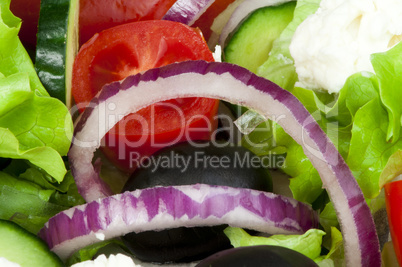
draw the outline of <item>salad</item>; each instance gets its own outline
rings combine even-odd
[[[59,0],[27,1],[36,7],[27,12],[25,0],[0,0],[0,199],[0,263],[5,264],[60,266],[78,264],[116,264],[151,266],[156,262],[172,265],[222,266],[243,260],[255,266],[265,263],[268,254],[278,267],[286,263],[295,266],[396,266],[402,262],[399,201],[402,195],[398,178],[402,174],[401,93],[399,89],[402,3],[395,0],[297,0],[217,0],[193,1],[189,0],[113,1]],[[36,25],[39,17],[38,36],[32,36],[32,24]]]

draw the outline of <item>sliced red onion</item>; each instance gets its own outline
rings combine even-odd
[[[173,5],[167,12],[162,19],[167,20],[178,22],[191,26],[212,4],[216,0],[177,0]]]
[[[260,8],[271,6],[276,6],[288,2],[296,0],[244,0],[235,10],[232,14],[226,25],[224,27],[219,38],[219,44],[223,50],[226,45],[226,40],[230,34],[234,32],[243,20],[247,18],[252,12]]]
[[[205,185],[197,185],[157,187],[129,192],[105,198],[61,212],[49,220],[39,234],[54,252],[64,259],[80,248],[103,240],[121,236],[131,232],[140,232],[152,230],[160,230],[185,226],[185,227],[206,226],[226,224],[237,227],[242,227],[272,234],[302,233],[314,227],[318,227],[318,215],[307,205],[292,199],[270,193],[247,189]]]
[[[108,191],[99,177],[92,164],[93,153],[100,146],[100,141],[106,133],[117,121],[106,125],[106,118],[114,117],[121,118],[142,108],[157,102],[176,98],[191,97],[199,97],[216,98],[236,104],[245,106],[276,122],[303,147],[305,153],[320,174],[323,184],[335,206],[342,229],[345,246],[345,257],[349,266],[380,266],[381,262],[379,244],[374,223],[369,209],[366,203],[361,190],[347,165],[335,147],[324,132],[297,98],[277,85],[238,66],[222,62],[187,61],[149,70],[143,73],[128,77],[121,82],[116,82],[105,86],[100,93],[91,103],[91,108],[87,108],[77,122],[72,146],[69,153],[70,166],[80,192],[87,201],[108,196]]]

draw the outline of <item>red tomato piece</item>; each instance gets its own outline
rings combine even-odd
[[[396,181],[385,184],[386,206],[390,230],[391,235],[394,248],[399,264],[402,265],[402,205],[401,207],[402,201],[402,181]]]
[[[226,9],[228,5],[234,2],[236,0],[215,0],[215,1],[200,17],[192,26],[192,27],[196,27],[200,28],[206,40],[209,40],[210,37],[212,32],[211,27],[213,23],[215,18],[222,12]]]
[[[130,22],[145,20],[161,19],[164,15],[174,3],[177,0],[147,0],[137,1],[95,0],[80,0],[80,15],[79,19],[80,41],[81,45],[89,40],[94,34],[115,26]]]
[[[129,75],[144,71],[148,69],[186,60],[200,60],[213,61],[213,56],[199,31],[180,23],[160,20],[152,20],[125,24],[103,31],[82,46],[75,60],[73,68],[72,93],[77,104],[83,108],[91,100],[104,84],[123,79]],[[214,99],[196,98],[189,98],[167,101],[147,107],[135,114],[131,114],[118,123],[104,138],[105,145],[103,150],[109,159],[125,170],[132,171],[136,166],[136,159],[151,155],[162,147],[186,140],[202,140],[209,139],[217,123],[215,117],[218,105],[218,101]]]

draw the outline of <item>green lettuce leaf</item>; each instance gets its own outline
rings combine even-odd
[[[0,170],[0,203],[2,203],[0,209],[0,219],[10,220],[15,222],[33,233],[37,233],[50,218],[61,211],[74,206],[85,203],[83,199],[78,193],[75,183],[71,175],[66,176],[62,184],[50,184],[47,179],[40,176],[47,175],[36,168],[29,168],[18,177]],[[42,180],[42,186],[35,182]]]
[[[5,128],[0,128],[0,157],[18,159],[25,159],[37,166],[45,170],[51,176],[58,181],[62,181],[67,171],[64,163],[60,155],[57,151],[52,148],[44,146],[34,148],[25,150],[20,148],[18,140],[13,133],[9,130]]]
[[[29,231],[36,233],[40,230],[50,217],[67,208],[66,207],[49,202],[51,196],[54,192],[53,190],[43,189],[35,184],[26,181],[22,181],[4,172],[0,172],[0,201],[1,205],[0,212],[0,218],[13,221],[20,225]]]
[[[330,233],[331,229],[335,227],[339,227],[339,223],[337,218],[336,211],[332,203],[331,202],[326,204],[324,209],[320,212],[320,217],[319,215],[320,221],[320,225],[324,228],[325,232]]]
[[[66,263],[67,267],[80,262],[91,260],[102,254],[108,255],[121,253],[130,256],[132,256],[127,248],[121,240],[112,239],[93,244],[81,249],[75,253],[67,259]]]
[[[257,75],[267,78],[280,86],[288,90],[292,88],[297,80],[297,76],[294,65],[293,59],[289,50],[289,46],[294,33],[299,24],[309,15],[314,13],[318,8],[321,0],[298,0],[294,13],[294,18],[282,32],[279,38],[278,38],[273,42],[273,46],[268,58],[257,70]]]
[[[229,238],[231,244],[235,247],[250,246],[263,245],[267,245],[282,246],[297,251],[302,254],[314,260],[320,256],[321,250],[322,238],[326,233],[322,231],[317,229],[311,229],[302,235],[274,235],[269,237],[253,236],[249,235],[247,232],[240,228],[229,227],[224,230],[225,235]]]
[[[339,152],[347,162],[362,158],[359,153],[362,153],[360,147],[355,151],[355,142],[352,149],[350,148],[352,136],[357,130],[352,128],[355,122],[360,121],[360,118],[355,118],[357,111],[374,97],[378,97],[378,84],[377,79],[373,74],[367,73],[358,73],[349,77],[336,100],[328,96],[323,96],[316,92],[306,89],[295,87],[292,91],[295,96],[303,103],[332,141],[337,147]],[[294,178],[290,181],[290,187],[295,198],[301,201],[312,203],[318,197],[322,190],[322,183],[317,171],[308,160],[300,146],[295,141],[289,141],[287,136],[284,141],[278,140],[278,143],[282,143],[285,147],[287,142],[288,155],[296,150],[296,154],[288,158],[285,164],[284,171]],[[368,181],[364,180],[366,176],[361,176],[365,184],[374,188]],[[284,138],[285,133],[281,133],[280,138]],[[350,156],[351,151],[358,154]],[[367,191],[366,195],[373,194]],[[359,143],[357,147],[363,144]],[[358,173],[353,174],[358,175]]]
[[[1,90],[0,99],[0,116],[8,112],[17,106],[21,104],[27,100],[30,96],[31,90],[29,84],[29,78],[28,74],[24,73],[19,73],[8,76],[6,79],[5,76],[0,77],[0,86]]]
[[[73,130],[72,119],[66,106],[57,99],[46,96],[38,96],[36,91],[32,91],[28,73],[16,73],[9,76],[0,78],[0,157],[5,158],[20,159],[24,159],[43,169],[52,177],[58,181],[62,181],[66,173],[65,165],[61,157],[66,155],[70,146]]]
[[[355,176],[366,198],[375,198],[381,191],[380,177],[391,155],[402,148],[402,144],[400,138],[392,143],[387,141],[387,132],[389,124],[388,115],[380,97],[378,86],[378,76],[368,73],[357,73],[349,78],[340,92],[336,102],[333,106],[326,105],[327,109],[323,110],[317,101],[317,97],[313,97],[308,94],[317,94],[312,91],[301,94],[297,92],[304,89],[294,88],[295,95],[308,106],[309,110],[336,146]],[[295,198],[312,203],[312,198],[319,195],[321,182],[315,171],[310,168],[311,164],[305,163],[307,158],[295,142],[290,142],[287,147],[288,156],[293,150],[299,153],[286,160],[284,171],[293,177],[290,186]],[[301,160],[305,168],[309,173],[303,172],[299,173],[288,170],[293,166],[299,169]],[[278,140],[279,145],[286,146]],[[309,195],[308,199],[304,195]]]
[[[336,211],[334,207],[332,202],[327,202],[329,203],[326,203],[323,209],[322,208],[319,216],[320,224],[320,226],[325,230],[326,234],[323,238],[323,245],[326,249],[330,250],[331,246],[332,238],[331,232],[333,228],[339,228],[339,224]]]
[[[68,207],[84,204],[85,202],[81,195],[79,193],[73,177],[69,170],[61,183],[54,182],[50,182],[51,178],[52,177],[48,177],[48,174],[35,167],[29,167],[26,171],[19,175],[19,179],[27,181],[32,182],[44,189],[51,190],[53,191],[50,201],[53,203]]]
[[[367,103],[374,98],[378,97],[379,88],[378,81],[376,75],[368,72],[364,72],[360,73],[357,73],[348,78],[344,86],[340,91],[338,99],[334,106],[329,112],[329,117],[332,117],[336,120],[343,126],[352,125],[354,117],[357,111],[363,106]]]
[[[381,189],[387,182],[388,182],[392,180],[398,176],[402,174],[402,150],[398,149],[395,153],[390,156],[387,163],[384,168],[383,171],[380,176],[380,181],[379,181]]]
[[[402,95],[402,91],[400,87],[402,82],[402,60],[401,56],[402,47],[402,43],[399,43],[393,48],[386,52],[373,54],[371,57],[371,61],[376,74],[378,76],[379,82],[380,93],[383,105],[386,107],[390,123],[387,129],[387,141],[392,140],[396,142],[399,138],[402,121],[402,107],[401,103]]]
[[[0,106],[8,106],[8,109],[0,113],[0,127],[9,129],[15,136],[18,140],[20,145],[20,149],[31,149],[36,147],[45,146],[53,148],[61,155],[66,155],[68,151],[73,130],[71,117],[65,105],[55,98],[38,96],[35,92],[18,89],[19,87],[14,87],[16,91],[7,90],[8,94],[6,98],[0,100]],[[11,79],[14,82],[16,74],[8,78],[1,79],[7,81]],[[24,76],[24,74],[17,74],[18,78]],[[24,87],[29,89],[29,83]],[[15,102],[14,106],[12,101],[18,98]],[[4,87],[0,87],[2,92]],[[20,99],[25,99],[22,103]]]
[[[327,267],[344,266],[344,255],[343,238],[341,233],[337,228],[333,227],[331,229],[331,247],[327,255],[319,257],[316,261],[319,267]]]
[[[379,195],[381,190],[380,179],[382,173],[390,157],[396,152],[402,148],[402,138],[393,143],[387,142],[388,122],[388,116],[387,112],[382,106],[379,98],[375,98],[356,112],[352,133],[352,137],[350,143],[350,149],[347,162],[358,182],[366,198],[373,198]]]
[[[73,130],[72,119],[66,106],[57,99],[50,97],[40,82],[30,58],[17,36],[22,22],[9,11],[10,0],[0,1],[0,160],[0,218],[13,221],[32,232],[37,233],[50,218],[60,211],[84,202],[77,189],[71,174],[67,173],[66,164],[62,157],[67,155],[71,142]]]
[[[18,33],[21,26],[21,20],[12,14],[9,8],[11,0],[4,0],[0,2],[0,71],[5,77],[17,73],[24,73],[28,74],[32,90],[43,96],[48,96],[47,92],[41,83],[36,73],[33,63],[18,37]]]

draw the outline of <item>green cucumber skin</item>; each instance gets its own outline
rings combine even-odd
[[[264,63],[267,59],[273,43],[279,36],[287,25],[293,18],[293,12],[296,5],[296,1],[290,1],[280,5],[264,7],[256,10],[247,17],[243,21],[228,38],[227,44],[224,49],[223,57],[224,61],[236,64],[246,68],[255,73],[258,67]]]
[[[70,12],[78,12],[78,0],[51,0],[41,0],[40,14],[38,28],[36,57],[35,62],[35,67],[39,77],[44,86],[51,96],[60,99],[64,104],[67,101],[66,96],[66,70],[68,67],[66,61],[69,53],[68,36],[69,23],[75,23],[70,21],[71,19]],[[71,8],[75,9],[77,10],[71,10]]]
[[[49,249],[45,242],[32,233],[27,231],[23,228],[15,223],[10,221],[0,219],[0,257],[3,257],[12,262],[18,263],[22,267],[55,267],[64,266],[64,264],[58,256],[49,250]]]

